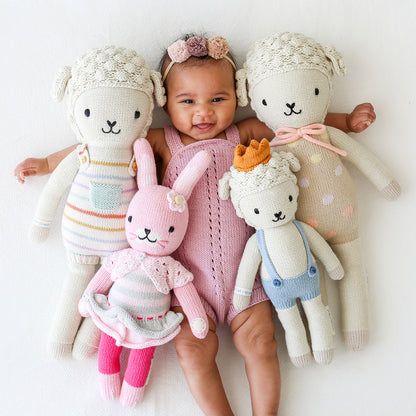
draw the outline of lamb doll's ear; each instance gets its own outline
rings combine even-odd
[[[298,172],[300,169],[301,168],[299,160],[296,157],[293,153],[289,152],[285,152],[281,151],[282,152],[278,152],[278,156],[282,159],[287,161],[289,165],[290,170],[293,172]]]
[[[219,184],[218,191],[220,199],[224,200],[228,200],[230,196],[230,185],[231,173],[227,171],[219,181]]]
[[[64,97],[68,82],[71,77],[71,67],[65,66],[60,69],[57,73],[54,80],[50,93],[54,101],[58,102],[62,101],[63,97]]]
[[[162,78],[160,73],[156,71],[152,70],[150,71],[150,75],[154,88],[154,95],[157,106],[162,107],[164,106],[166,102],[166,98],[165,89],[162,82]]]
[[[238,106],[243,107],[248,105],[248,98],[247,77],[247,73],[246,69],[241,69],[236,72],[235,76],[236,82],[236,90],[237,100]]]
[[[153,185],[157,185],[156,167],[153,152],[150,144],[145,138],[140,138],[135,141],[134,146],[134,153],[137,166],[137,184],[139,189],[146,186]]]
[[[330,61],[332,65],[333,70],[336,74],[340,76],[344,76],[346,74],[346,70],[345,63],[344,63],[342,55],[332,46],[326,46],[325,45],[324,50],[326,56]]]
[[[194,187],[205,172],[209,165],[211,161],[211,156],[209,152],[205,151],[200,151],[191,159],[184,169],[180,174],[173,184],[172,189],[183,196],[187,200],[190,196]]]

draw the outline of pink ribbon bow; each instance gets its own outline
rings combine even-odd
[[[316,123],[317,124],[312,124],[296,129],[297,128],[284,127],[280,128],[276,131],[276,135],[277,141],[270,143],[270,146],[276,146],[283,145],[294,142],[301,138],[325,148],[345,157],[347,154],[346,152],[328,143],[323,142],[312,137],[309,135],[319,135],[324,133],[326,129],[324,125]]]

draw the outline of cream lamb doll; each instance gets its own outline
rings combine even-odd
[[[237,310],[245,309],[249,304],[255,277],[259,266],[262,284],[277,312],[285,331],[287,347],[290,358],[295,366],[302,367],[311,361],[311,354],[306,332],[295,300],[300,299],[308,321],[314,358],[318,363],[327,364],[331,362],[333,357],[333,331],[329,311],[321,302],[319,273],[313,253],[321,260],[331,278],[339,280],[343,277],[343,270],[339,261],[329,246],[316,230],[306,224],[295,220],[298,192],[296,176],[291,172],[300,170],[299,161],[290,153],[280,152],[270,152],[269,142],[265,139],[260,143],[252,139],[249,148],[239,144],[235,150],[234,164],[220,182],[220,197],[225,200],[230,196],[238,216],[243,218],[247,224],[255,228],[256,232],[247,242],[238,271],[233,299],[233,303]]]
[[[46,240],[59,203],[67,187],[72,185],[65,205],[62,221],[62,234],[68,257],[69,269],[54,318],[48,344],[48,350],[53,357],[59,358],[71,352],[75,358],[84,358],[96,351],[100,333],[88,319],[80,326],[81,318],[77,309],[78,301],[95,272],[96,266],[102,258],[117,250],[128,247],[124,229],[124,221],[128,205],[136,190],[133,143],[137,138],[145,136],[152,120],[153,95],[159,105],[164,105],[164,92],[159,74],[149,69],[143,58],[133,50],[110,46],[92,50],[79,58],[72,67],[65,67],[57,74],[52,93],[58,102],[67,94],[69,121],[81,145],[61,162],[51,176],[40,197],[30,232],[32,239],[39,242]]]
[[[246,87],[257,117],[277,134],[271,146],[279,146],[279,149],[292,152],[300,161],[301,168],[297,175],[300,191],[297,218],[313,227],[327,240],[341,261],[346,275],[340,283],[340,294],[342,309],[342,327],[346,344],[356,350],[360,349],[367,343],[369,330],[368,319],[367,279],[360,247],[357,198],[352,179],[343,163],[343,159],[353,163],[375,186],[385,198],[392,200],[400,196],[400,187],[386,167],[366,149],[340,130],[322,125],[327,112],[331,94],[333,74],[345,75],[345,68],[341,55],[332,47],[324,47],[312,39],[296,33],[278,33],[256,42],[248,53],[244,67],[237,75],[240,100],[247,102]]]
[[[193,275],[169,255],[180,245],[187,229],[189,214],[187,202],[193,188],[205,171],[211,160],[209,153],[202,150],[194,156],[173,184],[172,189],[158,185],[152,148],[146,139],[138,139],[134,147],[138,167],[137,180],[139,189],[129,205],[125,225],[127,238],[131,247],[114,253],[104,259],[103,265],[88,285],[79,304],[80,313],[84,316],[91,316],[94,322],[103,332],[100,343],[98,359],[101,395],[106,399],[120,398],[121,404],[131,407],[140,401],[143,395],[155,347],[173,339],[179,331],[182,314],[170,311],[171,298],[170,291],[174,292],[188,318],[193,334],[199,338],[204,338],[208,331],[208,320],[200,299],[192,283]],[[123,346],[131,349],[124,380],[121,387],[119,358]]]

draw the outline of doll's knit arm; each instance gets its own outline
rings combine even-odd
[[[36,241],[44,241],[48,236],[50,226],[53,220],[61,198],[66,189],[72,182],[79,168],[79,160],[76,150],[67,156],[58,166],[50,177],[40,196],[30,232],[30,237]]]
[[[198,338],[205,338],[209,328],[207,316],[202,304],[201,300],[192,282],[189,282],[183,286],[174,288],[174,292],[179,301],[188,320],[193,334]]]
[[[314,255],[320,260],[328,273],[329,277],[335,280],[340,280],[344,275],[344,271],[341,264],[339,260],[331,248],[322,236],[313,228],[307,224],[302,222],[301,224],[303,228],[311,250]]]
[[[337,147],[347,152],[346,159],[355,165],[374,185],[383,195],[386,199],[393,200],[397,198],[401,192],[400,186],[394,178],[392,174],[386,166],[373,154],[370,151],[343,132],[332,127],[328,127],[331,142]]]
[[[234,307],[238,310],[243,310],[249,305],[253,287],[257,271],[261,262],[261,255],[257,244],[256,235],[254,234],[248,240],[242,256],[238,270],[233,299]]]

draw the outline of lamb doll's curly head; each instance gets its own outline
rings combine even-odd
[[[159,107],[165,104],[164,90],[159,73],[149,69],[142,57],[135,50],[113,46],[108,46],[103,48],[91,50],[77,59],[72,67],[66,66],[60,69],[56,76],[51,92],[52,97],[57,101],[61,101],[67,93],[68,114],[71,124],[80,141],[90,142],[93,135],[103,135],[102,139],[109,138],[116,141],[132,134],[136,137],[145,136],[152,121],[153,95]]]
[[[245,219],[248,224],[256,228],[264,228],[268,226],[275,226],[277,222],[290,218],[289,211],[296,211],[296,201],[298,194],[297,180],[295,174],[300,168],[299,160],[291,153],[281,152],[270,152],[270,146],[267,140],[263,139],[260,143],[254,140],[251,141],[250,146],[246,147],[242,145],[237,146],[234,153],[234,163],[229,172],[225,173],[219,184],[219,197],[224,200],[230,197],[238,216]],[[288,214],[284,219],[284,212]]]

